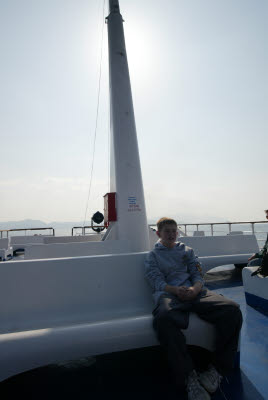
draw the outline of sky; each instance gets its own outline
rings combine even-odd
[[[120,7],[123,18],[144,186],[147,215],[152,222],[162,216],[176,217],[180,222],[200,222],[264,220],[264,209],[268,208],[267,160],[268,138],[268,0],[120,0]],[[35,218],[44,222],[89,220],[94,211],[103,211],[103,195],[109,191],[109,100],[107,27],[103,22],[103,17],[108,15],[107,4],[100,0],[0,0],[0,222]],[[87,203],[91,177],[98,96],[98,85],[101,70],[99,106],[91,189]]]

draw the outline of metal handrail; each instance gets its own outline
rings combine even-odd
[[[72,236],[74,236],[74,230],[77,229],[82,229],[82,235],[86,235],[86,234],[85,230],[88,229],[92,229],[92,228],[91,224],[90,226],[81,226],[73,227],[71,233],[72,231]],[[97,225],[95,226],[94,224],[94,227],[99,228],[106,228],[106,226],[102,225]],[[90,234],[96,234],[96,232],[89,232],[91,233],[87,233]]]
[[[14,229],[0,230],[1,238],[3,238],[3,233],[6,232],[6,237],[8,237],[9,233],[10,232],[21,231],[25,231],[25,235],[26,233],[26,231],[34,231],[39,230],[37,231],[44,230],[52,230],[52,235],[47,235],[50,236],[55,236],[55,229],[52,227],[48,227],[44,228],[45,227],[41,228],[20,228]]]
[[[181,223],[179,224],[179,228],[184,227],[185,235],[187,235],[187,227],[190,226],[196,226],[198,232],[199,228],[199,226],[210,226],[212,237],[214,234],[214,225],[228,225],[229,227],[229,233],[232,232],[231,227],[236,224],[239,225],[245,224],[249,225],[250,223],[251,227],[251,231],[254,235],[255,231],[255,224],[259,224],[268,223],[268,220],[264,220],[266,221],[253,221],[233,222],[223,222],[203,223],[185,223],[187,224]],[[151,224],[148,226],[153,227],[151,226],[156,226],[156,224]]]

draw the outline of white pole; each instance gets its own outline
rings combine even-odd
[[[132,97],[126,50],[124,37],[123,22],[119,7],[118,0],[109,0],[110,13],[108,17],[109,66],[110,80],[111,131],[111,163],[110,192],[116,192],[117,221],[114,225],[115,232],[115,238],[121,240],[129,240],[132,245],[132,251],[144,251],[149,250],[149,237],[141,170]]]

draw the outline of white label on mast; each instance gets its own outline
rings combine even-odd
[[[129,196],[128,199],[128,211],[130,212],[137,211],[141,211],[141,209],[139,205],[138,203],[137,205],[137,200],[135,196]]]

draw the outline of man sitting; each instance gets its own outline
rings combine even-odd
[[[153,311],[153,325],[160,343],[166,351],[174,380],[180,393],[184,393],[187,388],[188,400],[210,400],[210,394],[216,391],[222,375],[227,374],[232,369],[238,344],[239,333],[242,325],[242,315],[238,304],[205,288],[200,264],[192,249],[177,241],[178,230],[176,221],[172,219],[163,217],[157,223],[157,234],[160,239],[156,244],[154,250],[148,254],[145,264],[145,275],[152,288],[156,307]],[[213,363],[209,365],[207,371],[197,372],[192,359],[188,353],[184,335],[180,329],[187,329],[190,311],[197,313],[199,317],[215,325],[216,331],[216,347],[213,357]]]

